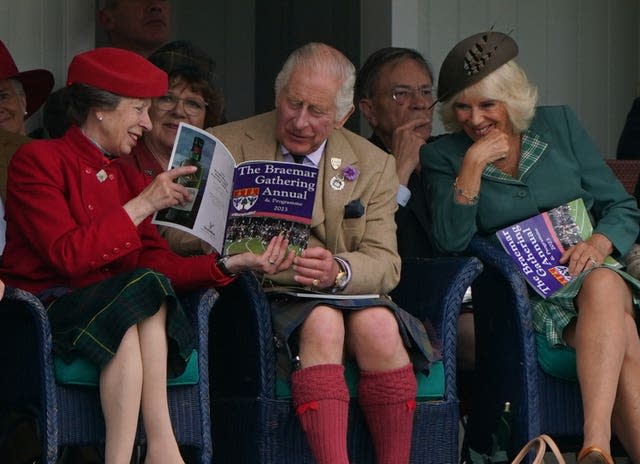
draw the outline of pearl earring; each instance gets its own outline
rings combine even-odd
[[[99,121],[102,121],[103,119],[103,115],[101,113],[97,113],[96,116]]]
[[[25,117],[28,113],[28,111],[25,110],[24,113]]]

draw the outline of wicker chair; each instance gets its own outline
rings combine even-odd
[[[293,415],[290,400],[276,398],[275,348],[269,306],[256,278],[250,274],[244,274],[237,281],[223,289],[212,315],[211,359],[212,369],[214,458],[215,463],[310,464],[314,462],[297,418]],[[464,292],[481,270],[480,262],[473,258],[444,258],[435,260],[423,259],[403,261],[401,283],[392,295],[399,304],[421,318],[429,317],[442,337],[445,378],[444,396],[436,401],[419,401],[415,415],[411,463],[440,464],[457,462],[458,448],[458,400],[456,392],[456,336],[457,318]],[[352,463],[374,463],[375,459],[372,442],[356,401],[351,401],[349,415],[348,448]]]
[[[54,380],[51,331],[45,310],[38,299],[28,292],[13,288],[7,288],[3,299],[0,303],[1,357],[5,378],[0,389],[0,399],[6,407],[28,404],[40,405],[40,417],[39,422],[42,444],[42,463],[56,464],[61,446],[68,445],[104,444],[104,421],[101,411],[97,388],[59,385]],[[210,290],[184,296],[181,300],[185,310],[196,327],[197,339],[199,381],[197,385],[173,386],[168,389],[169,406],[172,422],[178,443],[183,446],[198,448],[200,464],[211,464],[212,446],[210,433],[208,357],[208,334],[209,312],[215,300],[216,291]],[[140,424],[136,444],[145,444],[144,432]]]
[[[518,450],[532,438],[542,433],[552,436],[558,443],[563,451],[578,451],[581,447],[583,419],[581,395],[577,382],[565,381],[547,374],[539,367],[529,305],[528,288],[517,267],[503,250],[483,238],[474,237],[469,248],[470,254],[479,258],[483,265],[483,272],[472,284],[476,333],[476,377],[473,388],[473,408],[467,429],[469,446],[478,451],[487,452],[491,447],[491,436],[496,427],[505,402],[511,402],[512,418],[511,451]],[[614,441],[614,452],[625,454],[620,446]]]

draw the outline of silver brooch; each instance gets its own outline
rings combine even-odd
[[[96,176],[100,183],[104,182],[107,178],[108,176],[106,172],[102,169],[96,173]]]
[[[332,189],[338,191],[342,190],[345,186],[345,181],[343,176],[341,175],[336,175],[332,177],[330,181],[330,185]]]

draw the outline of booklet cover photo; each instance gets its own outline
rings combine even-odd
[[[503,248],[519,267],[529,285],[540,295],[545,299],[565,285],[571,280],[567,266],[558,262],[564,251],[577,243],[590,237],[593,231],[591,221],[582,199],[579,198],[534,216],[495,232]],[[604,264],[620,267],[619,263],[609,256],[605,260]]]
[[[298,254],[305,248],[308,242],[318,176],[318,167],[278,161],[247,161],[236,165],[233,157],[223,143],[210,133],[185,123],[180,123],[169,164],[170,169],[180,166],[196,166],[197,170],[193,174],[179,177],[175,180],[188,189],[193,199],[189,202],[159,211],[154,215],[153,223],[172,227],[191,233],[211,245],[216,252],[226,255],[251,251],[257,254],[262,253],[273,236],[283,233],[289,239],[289,247]]]

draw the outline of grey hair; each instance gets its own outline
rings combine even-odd
[[[15,79],[7,79],[12,83],[15,93],[21,96],[26,96],[24,88],[22,84],[19,80]]]
[[[485,98],[500,101],[505,104],[511,122],[516,133],[522,133],[528,129],[534,116],[538,97],[537,87],[530,83],[524,71],[514,60],[510,60],[477,83],[459,92],[440,106],[439,113],[446,131],[460,131],[462,128],[456,119],[454,108],[456,101],[462,96],[476,95]]]
[[[337,92],[335,101],[336,111],[336,121],[340,121],[344,117],[353,109],[354,86],[356,77],[355,66],[340,52],[331,46],[321,43],[311,42],[293,51],[285,62],[275,81],[275,95],[277,100],[282,90],[287,84],[294,69],[304,69],[312,73],[322,73],[334,76],[340,80],[341,85]]]

